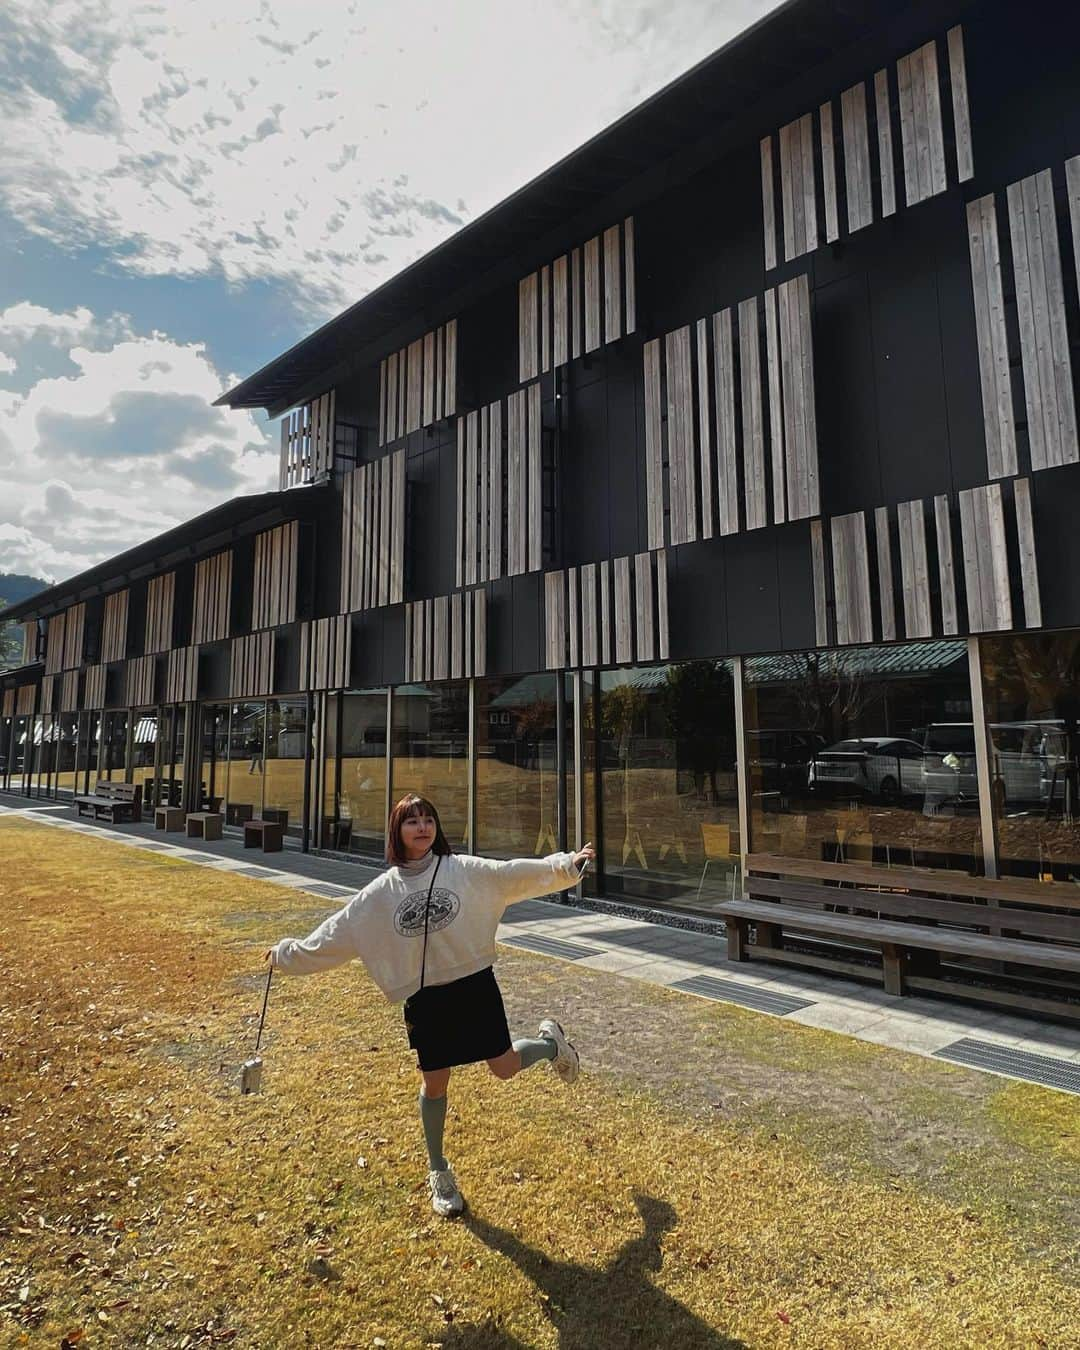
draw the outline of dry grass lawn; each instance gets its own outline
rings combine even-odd
[[[476,1347],[925,1347],[1080,1346],[1070,1235],[1052,1208],[1027,1221],[1027,1190],[1057,1179],[1063,1196],[1078,1194],[1077,1101],[635,985],[615,977],[514,955],[503,968],[512,1011],[526,990],[566,990],[578,1007],[654,1009],[642,1026],[685,1017],[687,1045],[672,1044],[637,1078],[634,1046],[595,1024],[579,1038],[593,1071],[569,1092],[539,1068],[504,1086],[473,1067],[452,1083],[447,1145],[471,1206],[464,1222],[442,1223],[429,1212],[412,1069],[399,1017],[355,966],[308,980],[274,982],[263,1095],[239,1097],[239,1065],[251,1048],[261,986],[260,954],[271,938],[306,931],[327,909],[311,897],[12,818],[0,823],[3,920],[0,939],[0,1344],[41,1346]],[[932,1167],[906,1168],[887,1128],[874,1129],[874,1145],[838,1125],[853,1119],[871,1070],[876,1082],[907,1085],[939,1153]],[[728,1047],[734,1110],[713,1110],[693,1096],[701,1085],[691,1045]],[[982,1181],[951,1116],[975,1119],[987,1162]],[[802,1085],[796,1112],[758,1090],[765,1074]],[[1011,1172],[989,1183],[999,1152]]]

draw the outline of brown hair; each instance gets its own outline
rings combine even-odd
[[[401,835],[401,826],[404,820],[416,815],[431,815],[436,827],[435,838],[431,851],[436,855],[449,856],[452,851],[443,831],[437,810],[427,798],[415,793],[407,793],[392,809],[388,824],[386,850],[386,861],[392,865],[400,865],[408,860]]]

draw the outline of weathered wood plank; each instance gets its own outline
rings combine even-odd
[[[958,620],[953,551],[949,502],[947,495],[937,495],[934,500],[936,539],[938,556],[939,582],[943,633],[954,636],[958,631]]]
[[[818,245],[817,205],[816,200],[816,176],[813,145],[813,133],[812,114],[806,113],[799,120],[799,134],[802,165],[801,172],[801,180],[803,193],[803,212],[804,248],[806,252],[814,251]]]
[[[1068,331],[1053,185],[1051,172],[1048,168],[1035,175],[1035,195],[1041,235],[1043,270],[1046,288],[1050,352],[1056,400],[1058,441],[1061,465],[1080,461]]]
[[[708,329],[707,319],[699,319],[696,325],[696,380],[698,419],[697,426],[697,470],[700,490],[701,534],[704,539],[713,538],[713,492],[710,379]]]
[[[861,82],[843,91],[841,96],[848,230],[854,232],[871,224],[873,220],[871,189],[871,177],[864,83]]]
[[[390,577],[389,604],[401,603],[404,597],[405,525],[406,463],[406,451],[402,449],[392,455],[391,504],[392,508],[389,545],[390,549]]]
[[[690,327],[686,326],[666,335],[667,427],[670,503],[669,533],[672,543],[692,542],[697,538],[695,498],[697,492],[694,469],[694,450],[690,340]]]
[[[612,663],[613,646],[612,591],[611,563],[607,558],[599,562],[598,573],[600,596],[600,665],[608,665]]]
[[[929,191],[923,195],[936,195],[946,191],[948,184],[947,180],[940,92],[940,83],[936,40],[930,40],[922,49],[925,93],[927,109],[927,132],[930,170]]]
[[[465,551],[463,577],[465,586],[476,584],[477,576],[477,535],[478,413],[473,411],[466,415],[465,456]]]
[[[503,513],[504,492],[503,475],[503,405],[500,399],[489,406],[489,536],[488,545],[489,577],[495,580],[503,575],[503,538],[504,534]]]
[[[760,140],[760,158],[765,269],[770,270],[777,266],[775,200],[773,172],[773,163],[772,136],[766,136]]]
[[[600,664],[600,649],[597,607],[597,565],[593,562],[580,567],[581,664],[587,668]]]
[[[634,233],[634,216],[628,216],[623,223],[624,273],[625,297],[625,333],[630,334],[636,330],[636,263]]]
[[[585,344],[584,349],[586,354],[599,348],[602,344],[601,325],[600,238],[595,235],[584,244],[584,269],[585,305],[584,316]]]
[[[973,149],[962,26],[957,25],[947,31],[947,42],[955,138],[958,180],[963,183],[974,176]]]
[[[797,235],[795,214],[797,201],[801,212],[801,182],[797,192],[795,182],[796,165],[792,142],[794,123],[789,123],[780,129],[778,134],[780,159],[781,201],[782,227],[785,261],[791,261],[803,251],[803,236],[801,230]]]
[[[869,643],[874,640],[870,591],[870,582],[865,517],[862,510],[848,515],[833,518],[831,523],[836,635],[838,644]]]
[[[876,507],[875,518],[880,624],[882,641],[896,640],[896,630],[891,538],[888,507]]]
[[[752,297],[738,304],[742,423],[742,447],[745,523],[747,531],[768,525],[767,517],[760,356],[760,341],[757,297]]]
[[[820,139],[822,160],[822,174],[825,220],[825,237],[827,242],[835,242],[839,237],[834,137],[833,126],[833,112],[831,102],[825,102],[819,106]]]
[[[406,432],[411,433],[420,429],[422,406],[422,368],[423,338],[410,342],[407,349],[407,389],[406,412]]]
[[[926,542],[924,506],[921,499],[900,503],[897,509],[900,528],[900,545],[902,586],[905,622],[905,636],[910,639],[932,636],[933,631],[930,602],[929,569]]]
[[[967,214],[970,258],[986,444],[988,473],[994,479],[1017,473],[1016,446],[996,215],[993,194],[968,203]]]
[[[489,500],[490,477],[489,472],[489,410],[487,406],[478,410],[479,427],[477,460],[478,478],[477,550],[478,554],[477,580],[481,582],[488,580]]]
[[[459,679],[464,677],[463,651],[464,635],[463,610],[463,592],[456,591],[451,595],[450,616],[450,678]]]
[[[445,358],[444,415],[451,416],[456,413],[457,369],[457,319],[451,319],[445,326]]]
[[[718,527],[720,535],[737,533],[739,528],[737,456],[735,406],[735,387],[733,317],[730,309],[725,309],[713,315],[715,365],[714,370]]]
[[[542,568],[543,528],[543,516],[542,429],[540,384],[538,380],[527,388],[528,502],[528,552],[527,567],[531,572]]]
[[[658,655],[659,660],[664,661],[669,660],[670,652],[667,554],[662,548],[655,553],[656,564]]]
[[[651,553],[646,551],[634,555],[634,572],[636,655],[637,661],[654,661],[656,648],[654,614],[655,604]]]
[[[551,286],[550,265],[545,265],[540,268],[539,306],[540,322],[539,331],[540,371],[545,373],[551,370]]]
[[[881,214],[883,218],[893,215],[896,209],[895,190],[895,173],[891,115],[891,103],[887,69],[882,69],[875,73],[874,82],[877,131],[880,173]]]
[[[1030,486],[1030,478],[1016,478],[1014,482],[1014,501],[1016,516],[1018,547],[1026,628],[1039,628],[1042,624],[1041,602]]]
[[[508,445],[507,449],[508,479],[507,512],[508,576],[520,575],[527,570],[527,517],[525,487],[526,481],[526,394],[522,389],[508,396]]]
[[[379,363],[379,445],[386,445],[386,356]],[[281,433],[283,447],[288,428],[288,418],[284,418],[281,424]]]
[[[544,574],[545,598],[545,665],[547,669],[562,669],[566,664],[565,644],[566,640],[565,591],[565,574],[561,569]]]
[[[553,317],[553,363],[556,368],[565,364],[569,359],[569,297],[568,288],[569,258],[564,253],[552,263]]]
[[[1078,288],[1080,288],[1080,154],[1067,160],[1065,166],[1067,196],[1069,209],[1074,262]]]
[[[915,115],[912,82],[912,71],[913,53],[900,58],[897,63],[897,72],[901,134],[901,140],[906,204],[910,206],[918,203],[920,199],[915,126]]]
[[[472,674],[477,677],[485,677],[487,673],[487,591],[483,588],[479,588],[472,594],[473,612],[472,628],[473,632],[473,667]]]
[[[566,568],[566,604],[567,632],[569,647],[569,666],[575,669],[580,666],[580,631],[579,627],[580,595],[580,583],[578,569],[574,567]]]
[[[660,339],[654,339],[644,344],[643,353],[645,417],[646,481],[648,542],[650,547],[661,547],[664,542],[663,453],[660,390],[661,386],[660,367]]]
[[[423,340],[423,397],[422,424],[426,426],[431,424],[435,419],[435,330],[426,333]]]
[[[633,616],[630,589],[630,557],[624,556],[615,559],[613,564],[614,582],[614,610],[615,662],[620,664],[629,663],[634,659],[633,646]]]
[[[433,679],[438,680],[449,679],[448,597],[443,595],[434,598],[433,615]]]
[[[519,281],[518,291],[519,311],[519,380],[523,382],[537,377],[538,372],[537,334],[536,329],[536,286],[537,280],[536,273],[531,273]]]
[[[466,553],[466,514],[465,491],[465,418],[459,417],[457,421],[456,472],[456,538],[455,561],[455,585],[459,587],[464,584],[464,561]]]
[[[571,291],[571,354],[573,359],[579,358],[582,353],[582,270],[581,249],[576,247],[571,252],[571,267],[570,271]]]
[[[781,386],[781,368],[779,346],[779,331],[775,288],[769,288],[764,294],[766,327],[766,350],[768,375],[773,517],[774,523],[782,523],[786,520],[785,481],[784,419]]]
[[[811,563],[815,616],[815,642],[817,646],[828,646],[828,620],[826,584],[825,548],[822,522],[819,518],[810,521]]]
[[[620,252],[620,229],[617,224],[606,229],[603,234],[604,300],[604,340],[609,343],[618,340],[622,335],[622,299],[621,282],[622,272]]]

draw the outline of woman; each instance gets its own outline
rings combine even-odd
[[[507,905],[575,886],[586,863],[596,856],[592,846],[535,860],[497,861],[452,853],[433,805],[418,794],[408,794],[395,805],[389,820],[386,855],[390,867],[304,940],[282,939],[266,956],[286,974],[305,974],[328,969],[355,957],[362,960],[373,980],[391,1001],[403,1001],[409,1044],[416,1051],[422,1079],[419,1108],[429,1159],[429,1184],[433,1210],[444,1218],[461,1213],[465,1205],[453,1172],[442,1151],[449,1077],[454,1066],[485,1061],[493,1074],[504,1082],[541,1060],[550,1061],[561,1080],[571,1084],[579,1074],[579,1056],[557,1021],[547,1017],[540,1023],[538,1038],[511,1041],[502,999],[493,971],[496,928]]]

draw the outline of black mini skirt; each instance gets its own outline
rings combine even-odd
[[[409,1046],[417,1052],[419,1069],[432,1071],[496,1058],[512,1048],[502,997],[492,967],[446,984],[426,986],[404,1002],[404,1014]]]

